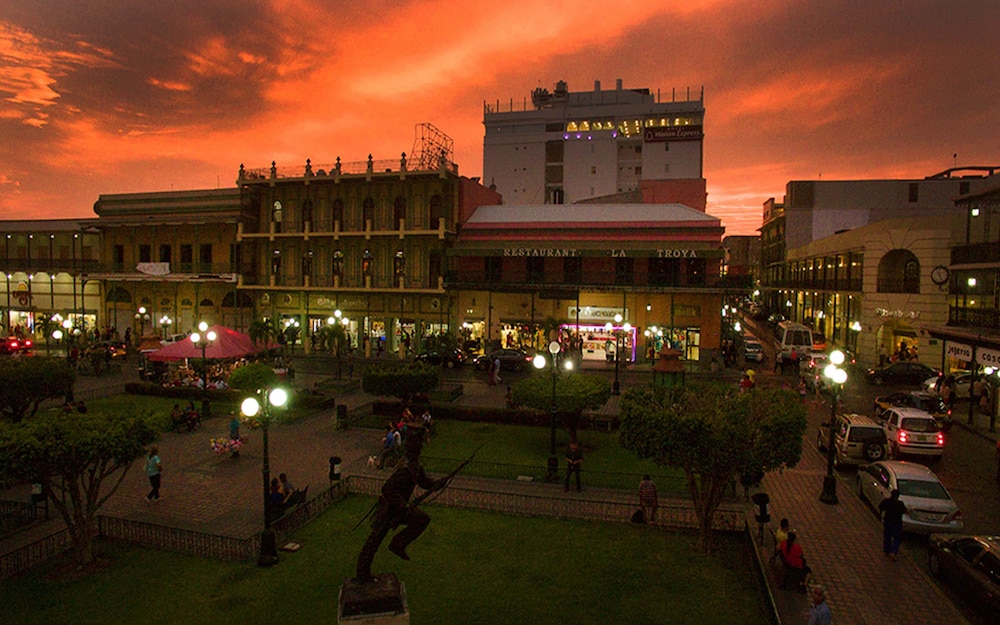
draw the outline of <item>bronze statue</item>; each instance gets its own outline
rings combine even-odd
[[[423,444],[423,428],[409,427],[405,444],[405,456],[402,465],[397,467],[382,487],[370,533],[358,557],[355,581],[368,582],[375,580],[370,569],[377,550],[388,533],[401,525],[406,527],[393,537],[389,545],[389,550],[402,559],[409,560],[406,549],[426,528],[430,521],[430,516],[409,502],[416,485],[430,491],[440,490],[447,484],[446,479],[432,480],[426,474],[419,459]]]
[[[375,555],[388,532],[402,525],[407,526],[392,538],[388,549],[403,560],[410,560],[406,549],[426,528],[430,521],[429,515],[419,509],[419,505],[433,493],[445,489],[454,478],[474,457],[482,445],[457,467],[443,478],[436,480],[428,478],[419,458],[423,446],[425,433],[422,427],[410,424],[405,442],[405,454],[401,464],[397,466],[382,488],[379,500],[368,514],[375,512],[371,531],[358,557],[355,582],[368,583],[375,579],[371,572],[371,566]],[[411,501],[411,497],[417,484],[426,490]],[[367,513],[358,525],[368,517]]]

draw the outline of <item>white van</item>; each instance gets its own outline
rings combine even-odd
[[[797,322],[783,321],[777,325],[774,335],[776,359],[780,361],[790,360],[793,350],[800,359],[806,359],[813,351],[813,336],[810,328]]]

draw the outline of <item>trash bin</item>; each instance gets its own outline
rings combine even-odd
[[[348,427],[347,418],[347,406],[343,404],[339,404],[336,408],[335,423],[335,429],[345,429]]]
[[[329,481],[332,483],[341,479],[341,458],[337,456],[333,456],[329,458]]]

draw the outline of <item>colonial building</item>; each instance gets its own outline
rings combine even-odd
[[[582,342],[583,359],[605,359],[605,346],[625,329],[626,360],[642,359],[648,346],[657,351],[665,342],[680,350],[686,360],[697,362],[719,348],[723,331],[721,313],[725,289],[720,284],[722,226],[717,218],[682,205],[637,204],[629,205],[580,204],[563,206],[482,206],[468,219],[452,252],[454,276],[446,282],[457,302],[458,319],[467,333],[496,344],[537,349],[544,347],[555,330]],[[610,333],[604,328],[609,321],[614,325]]]
[[[519,107],[513,102],[484,104],[484,183],[495,186],[506,202],[513,205],[572,204],[591,198],[604,198],[604,202],[680,203],[703,211],[706,204],[706,184],[703,175],[703,92],[654,94],[648,89],[624,89],[620,78],[613,90],[602,90],[599,80],[592,91],[571,92],[564,81],[558,82],[553,93],[541,88],[532,91],[530,107],[527,98]]]
[[[129,326],[137,336],[152,333],[164,335],[190,332],[202,321],[241,328],[253,320],[252,301],[237,291],[238,276],[252,270],[254,265],[242,255],[236,240],[240,225],[256,217],[245,212],[238,188],[223,189],[101,195],[93,207],[99,217],[93,227],[101,236],[101,263],[86,276],[101,283],[103,307],[98,321],[122,334]]]
[[[308,160],[301,166],[240,169],[238,184],[243,204],[254,216],[239,228],[236,236],[252,266],[240,276],[239,291],[248,294],[263,315],[279,321],[284,326],[298,323],[307,337],[332,318],[346,318],[353,345],[364,348],[366,355],[379,350],[401,353],[408,347],[415,350],[423,337],[440,332],[453,332],[457,310],[453,296],[445,287],[447,251],[455,241],[461,219],[479,205],[497,203],[500,197],[474,180],[461,177],[453,160],[451,140],[429,125],[421,125],[412,156],[389,161],[366,161],[315,166]]]
[[[93,219],[74,220],[36,220],[0,221],[0,268],[4,279],[0,302],[3,312],[0,322],[0,336],[31,331],[36,325],[58,315],[56,322],[69,320],[74,328],[94,328],[100,308],[101,284],[85,277],[99,265],[100,251],[100,237]]]
[[[961,231],[962,210],[955,207],[954,198],[997,184],[996,167],[954,168],[920,180],[797,181],[788,183],[783,203],[770,199],[763,204],[761,300],[767,312],[806,323],[832,344],[855,351],[860,362],[876,363],[880,346],[888,355],[903,345],[917,348],[921,360],[937,366],[942,358],[942,343],[921,330],[921,324],[943,322],[947,317],[947,293],[939,286],[934,269],[947,261],[949,248]]]
[[[960,219],[949,257],[934,266],[930,271],[934,283],[947,292],[948,308],[946,323],[936,320],[922,324],[922,329],[945,343],[944,355],[940,364],[944,370],[971,369],[978,375],[993,375],[993,389],[998,388],[1000,380],[996,377],[1000,371],[1000,261],[1000,186],[994,185],[976,192],[966,194],[956,199],[955,203],[960,212]],[[991,396],[994,416],[997,408],[997,393]]]

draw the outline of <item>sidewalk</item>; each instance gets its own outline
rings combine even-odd
[[[875,515],[860,502],[845,479],[838,480],[839,504],[831,506],[818,502],[827,462],[810,440],[827,411],[821,406],[811,407],[801,462],[796,468],[767,475],[760,489],[770,495],[771,528],[776,528],[779,518],[787,517],[798,534],[816,581],[827,587],[835,624],[888,625],[919,622],[928,625],[958,625],[966,622],[917,564],[904,554],[894,563],[881,554],[881,526]],[[262,529],[261,431],[252,432],[238,459],[214,455],[209,451],[209,438],[228,433],[227,419],[215,417],[194,433],[165,433],[158,445],[164,468],[161,502],[150,504],[144,501],[149,485],[138,463],[132,467],[120,488],[102,511],[109,515],[242,538]],[[330,456],[340,456],[343,474],[371,474],[365,460],[378,449],[380,433],[369,430],[337,430],[334,423],[334,409],[291,425],[276,424],[269,429],[271,476],[284,472],[299,489],[310,485],[316,490],[327,486]],[[782,624],[806,623],[809,605],[806,595],[778,589],[773,570],[768,570],[768,583]],[[480,377],[463,383],[464,393],[454,403],[469,406],[496,406],[504,404],[505,386],[488,386]],[[6,553],[55,531],[62,525],[50,508],[51,520],[0,540],[0,553]],[[549,497],[566,497],[559,485],[519,482],[504,486]],[[372,399],[361,392],[336,398],[350,409]],[[497,487],[488,480],[463,477],[460,484],[466,488]],[[587,497],[630,498],[634,494],[590,489]],[[318,373],[299,370],[297,386],[309,388]],[[766,564],[775,546],[766,531],[760,555]],[[600,413],[617,415],[619,397],[612,397]],[[646,381],[637,371],[630,371],[628,387]],[[778,384],[778,378],[764,374],[758,382],[762,385]],[[112,383],[109,378],[91,383],[82,378],[77,387]],[[748,516],[757,537],[751,504]],[[4,498],[16,498],[8,491]]]

